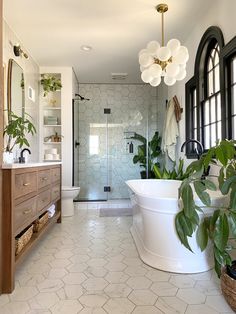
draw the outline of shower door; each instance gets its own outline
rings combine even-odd
[[[74,186],[80,186],[79,200],[87,201],[88,200],[94,201],[103,200],[107,200],[108,180],[108,163],[107,144],[108,140],[107,135],[107,116],[104,112],[104,108],[99,106],[93,107],[89,101],[74,100],[73,105],[73,125],[74,163],[73,161],[74,167]]]

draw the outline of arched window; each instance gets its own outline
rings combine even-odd
[[[212,26],[206,30],[200,42],[197,52],[195,61],[194,76],[186,83],[185,90],[186,95],[185,99],[186,117],[186,140],[190,139],[195,139],[201,142],[206,150],[215,145],[217,141],[226,138],[231,138],[236,139],[236,36],[225,46],[222,32],[218,27]],[[192,146],[188,146],[186,152],[187,158],[197,158],[196,144],[192,144]]]

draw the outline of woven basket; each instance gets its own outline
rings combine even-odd
[[[37,219],[34,224],[34,232],[39,232],[48,221],[49,217],[48,212],[46,212]]]
[[[223,268],[221,274],[221,289],[224,296],[228,304],[229,304],[233,311],[236,311],[236,280],[232,278],[227,274],[226,269],[227,268]]]
[[[15,255],[17,256],[22,250],[30,240],[32,236],[33,232],[33,225],[32,225],[27,229],[25,230],[21,233],[15,238]]]

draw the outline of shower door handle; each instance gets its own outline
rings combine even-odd
[[[76,147],[80,145],[80,144],[76,139],[75,142],[75,148],[78,148]]]

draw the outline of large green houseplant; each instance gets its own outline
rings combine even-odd
[[[230,238],[236,239],[236,154],[235,147],[236,141],[223,140],[214,147],[210,148],[207,153],[198,160],[193,162],[188,166],[187,171],[191,174],[183,182],[179,190],[179,195],[182,205],[179,212],[176,216],[175,221],[175,225],[178,236],[183,245],[192,252],[188,240],[196,231],[196,239],[201,251],[205,250],[209,241],[212,243],[213,247],[215,266],[215,270],[220,278],[222,266],[231,265],[230,244]],[[229,197],[226,206],[214,208],[211,204],[211,199],[209,190],[217,190],[219,187],[219,193]],[[205,177],[204,173],[212,163],[218,170],[218,174],[214,176]],[[203,205],[204,206],[197,206],[194,200],[194,192],[197,194]],[[209,208],[212,207],[212,215],[204,215],[204,208]],[[217,177],[218,184],[212,183],[211,177]]]
[[[47,96],[49,92],[53,92],[59,90],[61,90],[62,86],[60,78],[57,78],[56,76],[48,74],[43,74],[42,73],[40,82],[43,88],[44,93],[43,94],[44,98],[45,97]]]
[[[6,141],[5,152],[12,153],[13,149],[18,144],[20,149],[24,145],[28,147],[30,146],[26,136],[28,134],[34,135],[36,133],[36,129],[34,125],[30,120],[30,116],[26,113],[24,113],[24,116],[19,116],[12,112],[8,112],[8,124],[5,126],[4,131],[4,136],[7,135]]]
[[[153,167],[155,164],[159,166],[158,157],[162,156],[161,155],[161,138],[158,133],[157,130],[151,140],[147,143],[147,139],[141,135],[136,133],[135,132],[134,136],[131,138],[140,142],[141,142],[141,145],[138,145],[138,149],[137,153],[133,158],[133,163],[135,164],[140,163],[140,167],[145,169],[144,170],[140,172],[141,177],[142,179],[147,178],[147,171],[148,173],[148,178],[154,178],[155,176],[153,171]]]

